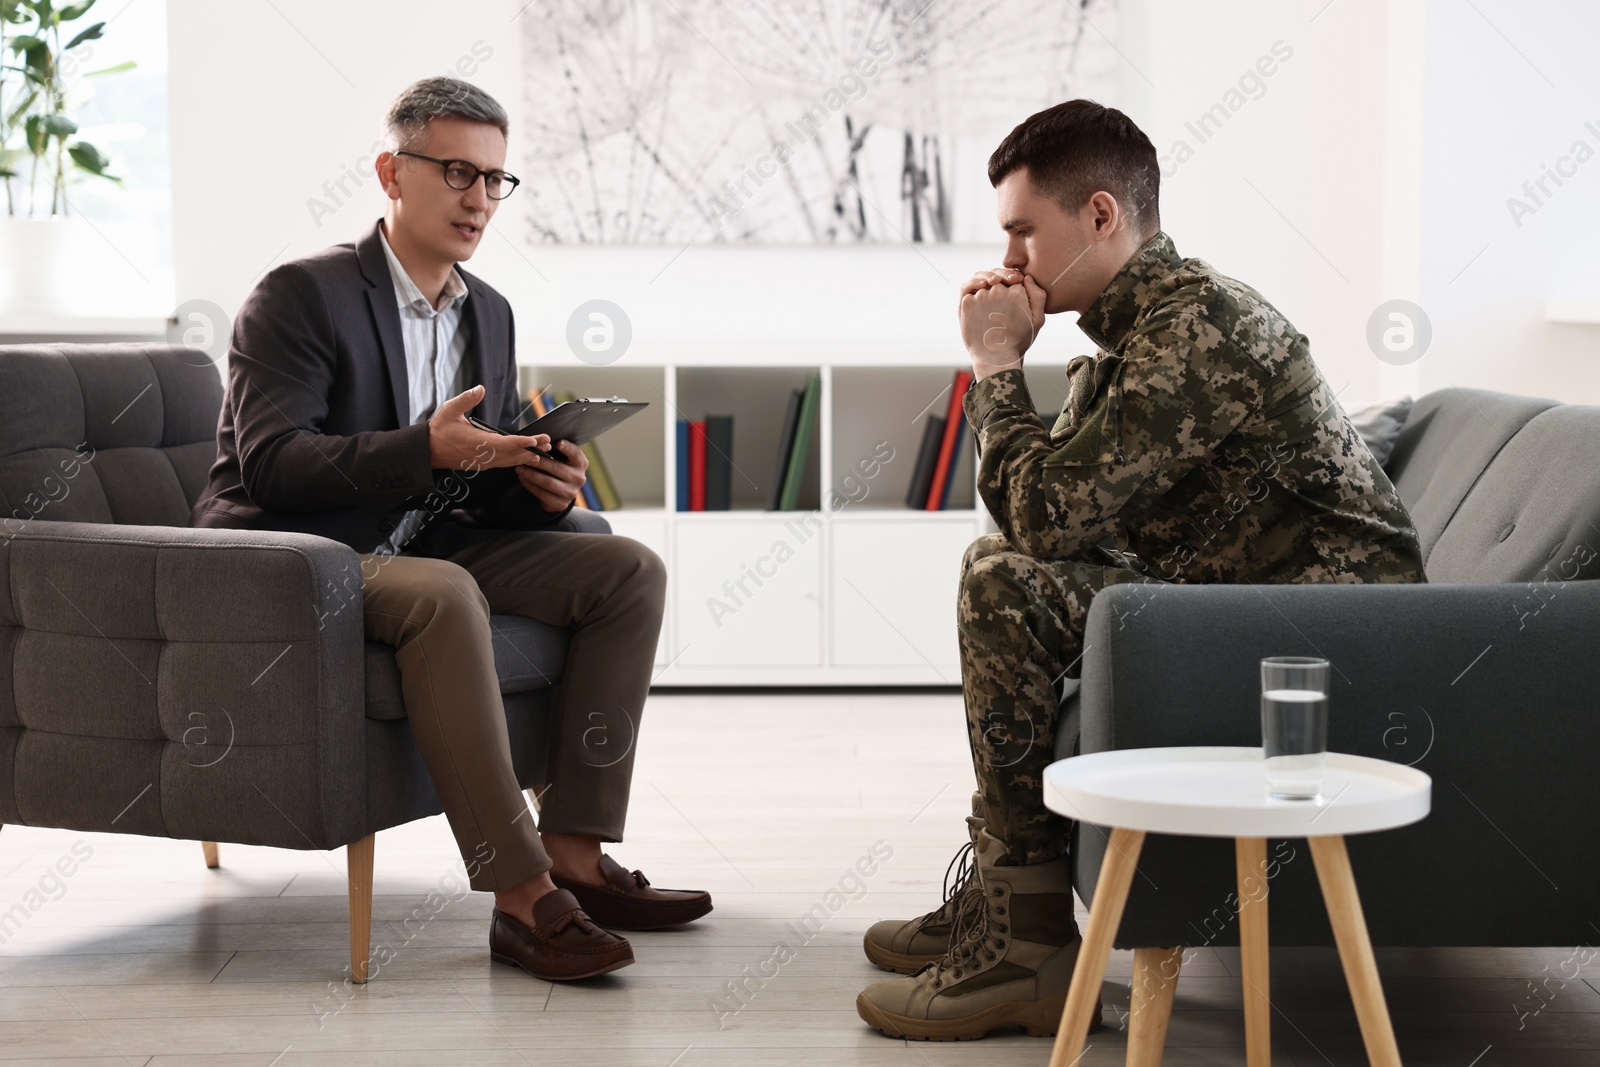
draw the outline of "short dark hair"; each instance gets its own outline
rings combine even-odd
[[[1141,235],[1148,238],[1160,229],[1159,204],[1160,171],[1155,148],[1141,129],[1122,112],[1087,99],[1072,99],[1030,116],[1007,135],[988,160],[988,177],[994,187],[1015,170],[1026,167],[1033,186],[1074,213],[1096,192],[1103,190],[1112,194]]]

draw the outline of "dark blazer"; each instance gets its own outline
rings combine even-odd
[[[191,513],[192,526],[271,529],[319,534],[366,553],[387,538],[405,511],[421,507],[430,514],[430,527],[408,547],[421,554],[446,555],[486,535],[467,531],[553,526],[572,509],[549,512],[520,484],[510,467],[457,473],[430,468],[427,423],[409,425],[408,377],[396,295],[376,224],[364,237],[276,267],[253,289],[236,318],[230,340],[226,397],[219,417],[217,457]],[[486,394],[471,414],[509,430],[520,423],[525,406],[519,396],[511,308],[499,292],[462,270],[468,292],[462,320],[471,330],[463,362],[466,385],[483,384]]]

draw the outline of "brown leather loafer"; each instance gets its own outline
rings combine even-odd
[[[606,929],[653,930],[678,926],[699,918],[713,910],[710,895],[703,891],[657,889],[651,886],[647,878],[638,870],[628,871],[606,854],[601,854],[600,865],[606,884],[597,886],[562,878],[551,871],[551,878],[558,889],[569,891],[593,921]]]
[[[515,917],[494,908],[491,922],[490,955],[495,962],[518,967],[537,978],[553,981],[580,979],[610,972],[635,962],[630,942],[598,927],[584,911],[571,893],[558,889],[535,900],[533,907],[535,925],[531,928]]]

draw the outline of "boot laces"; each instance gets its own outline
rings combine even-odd
[[[977,871],[974,860],[974,845],[969,841],[954,856],[947,867],[943,883],[943,899],[940,907],[923,916],[918,926],[919,931],[930,924],[946,918],[953,922],[960,909],[959,904],[968,896],[968,891],[975,883]]]
[[[942,987],[947,970],[955,980],[961,979],[963,967],[978,968],[980,961],[975,959],[981,951],[987,950],[990,957],[994,958],[994,952],[987,947],[991,937],[990,926],[991,909],[985,892],[974,892],[966,895],[958,902],[953,922],[949,949],[942,959],[926,965],[924,969],[933,968],[934,988]]]

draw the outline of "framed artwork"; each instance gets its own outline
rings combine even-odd
[[[1116,0],[533,0],[522,14],[525,121],[514,148],[527,181],[528,242],[538,245],[953,243],[994,238],[994,203],[984,166],[995,146],[1022,118],[1078,95],[1114,104]]]

